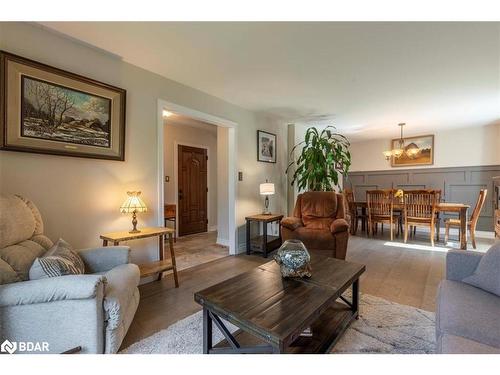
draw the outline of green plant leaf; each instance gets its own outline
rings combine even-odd
[[[339,174],[346,175],[351,164],[351,156],[349,150],[350,143],[346,137],[341,134],[337,133],[334,126],[328,126],[320,132],[314,127],[308,128],[305,134],[305,139],[293,147],[290,155],[291,159],[295,150],[301,145],[303,145],[301,152],[296,160],[291,160],[287,167],[286,172],[295,164],[296,168],[291,183],[296,185],[302,190],[306,188],[313,190],[333,190],[334,186],[338,188]]]

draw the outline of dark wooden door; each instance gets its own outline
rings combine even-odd
[[[179,234],[180,236],[208,231],[207,230],[207,150],[194,147],[178,145],[178,192],[179,214]]]

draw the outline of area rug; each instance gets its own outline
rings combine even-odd
[[[418,354],[435,353],[435,314],[409,306],[394,303],[378,297],[362,294],[360,302],[360,319],[353,322],[333,349],[332,353],[381,353]],[[202,354],[202,312],[200,311],[155,334],[136,343],[120,352],[124,354]],[[222,335],[214,326],[214,344],[222,340]],[[234,332],[237,328],[231,325],[230,330]]]

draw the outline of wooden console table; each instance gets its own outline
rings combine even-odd
[[[174,230],[170,228],[160,227],[148,227],[144,228],[141,228],[139,233],[129,233],[128,231],[107,233],[100,236],[103,241],[103,246],[108,246],[108,242],[112,242],[114,246],[118,246],[120,242],[153,237],[159,237],[159,261],[152,262],[140,265],[139,266],[141,277],[147,277],[158,273],[158,280],[161,280],[164,271],[173,270],[174,279],[176,289],[179,286],[178,279],[175,256],[173,245],[173,238]],[[165,236],[168,236],[171,260],[165,259],[164,246]]]
[[[246,254],[250,254],[252,250],[261,252],[266,259],[268,252],[280,247],[282,242],[281,233],[281,227],[279,224],[284,215],[274,214],[259,214],[246,217]],[[263,235],[255,237],[251,239],[250,234],[250,226],[251,222],[257,222],[262,223],[263,229]],[[271,222],[278,222],[279,234],[278,236],[272,236],[267,234],[267,224]]]

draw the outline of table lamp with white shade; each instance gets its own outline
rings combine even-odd
[[[128,197],[125,202],[121,205],[120,210],[121,213],[132,213],[132,218],[133,229],[128,233],[138,233],[141,231],[137,229],[137,218],[136,213],[141,212],[146,212],[147,208],[145,204],[140,197],[141,191],[127,191]]]
[[[269,183],[267,179],[266,182],[261,184],[260,185],[260,195],[264,195],[265,197],[265,207],[263,213],[264,214],[270,214],[269,207],[269,195],[274,195],[275,193],[275,187],[273,183]]]

